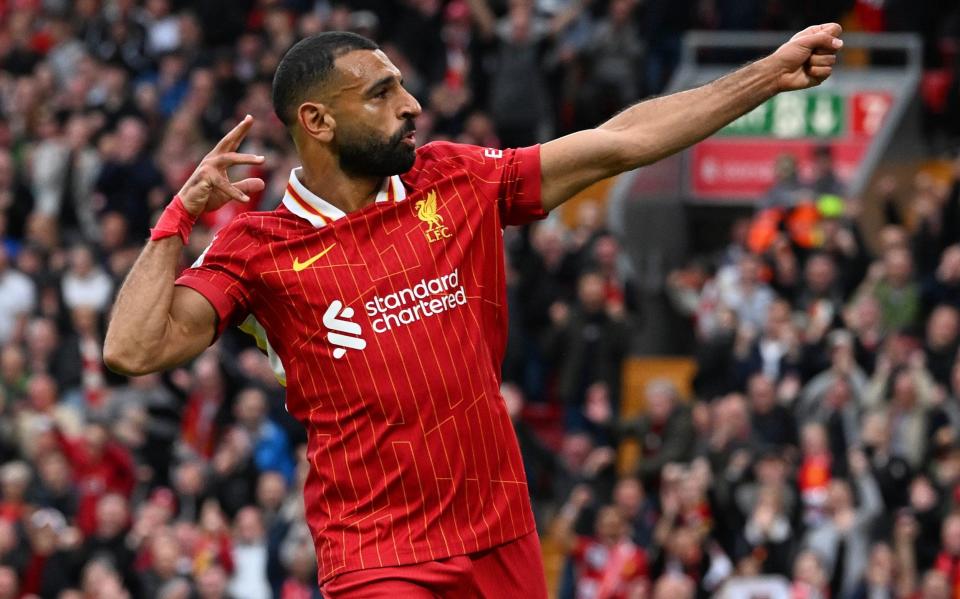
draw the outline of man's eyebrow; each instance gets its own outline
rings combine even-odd
[[[398,81],[402,86],[403,82],[403,78],[400,76],[395,74],[391,74],[383,77],[372,84],[368,88],[365,93],[369,94],[383,86],[388,85],[394,81]]]

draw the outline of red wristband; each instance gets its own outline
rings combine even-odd
[[[151,231],[150,240],[155,241],[176,235],[180,237],[184,245],[187,245],[189,236],[197,217],[189,213],[185,208],[179,196],[177,194],[164,210],[159,219],[156,225]]]

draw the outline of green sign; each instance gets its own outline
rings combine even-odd
[[[842,96],[828,93],[801,93],[795,92],[776,96],[731,123],[720,131],[718,135],[733,136],[768,137],[778,139],[811,138],[830,138],[840,136],[845,129],[846,115]]]

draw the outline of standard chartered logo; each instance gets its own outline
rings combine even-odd
[[[383,296],[377,296],[365,303],[365,310],[372,320],[372,327],[376,333],[383,333],[467,304],[467,300],[464,288],[460,285],[458,269],[453,272],[433,279],[423,279],[412,286]]]
[[[444,312],[465,305],[467,301],[465,289],[460,285],[458,269],[453,272],[433,279],[423,279],[412,286],[383,296],[376,296],[364,304],[367,314],[371,319],[371,325],[375,333],[383,333]],[[326,338],[334,347],[333,358],[342,359],[349,349],[363,350],[367,345],[362,336],[362,326],[352,320],[355,314],[352,308],[344,306],[342,301],[334,300],[323,314],[323,324],[328,330]]]
[[[337,348],[332,352],[335,359],[341,359],[346,353],[347,349],[363,350],[366,346],[366,341],[360,336],[362,332],[360,325],[350,320],[354,315],[354,310],[349,307],[345,307],[341,301],[334,300],[323,315],[323,324],[330,330],[327,335],[328,341]]]

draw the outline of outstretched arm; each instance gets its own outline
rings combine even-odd
[[[108,328],[104,345],[104,362],[113,371],[128,375],[139,375],[169,368],[190,359],[204,350],[211,341],[216,330],[217,314],[205,297],[192,289],[174,284],[183,243],[179,235],[148,242],[119,291]],[[248,201],[248,194],[263,189],[264,183],[259,179],[247,179],[231,184],[225,170],[234,165],[262,163],[263,157],[235,152],[254,121],[248,116],[225,136],[203,160],[178,194],[185,210],[193,216],[216,209],[231,200]]]
[[[798,33],[771,55],[701,87],[639,103],[625,110],[597,128],[574,133],[544,144],[541,151],[542,202],[546,211],[555,208],[579,191],[599,180],[655,162],[703,139],[779,92],[803,89],[818,85],[830,76],[837,52],[842,45],[840,25],[832,23],[808,28]]]

